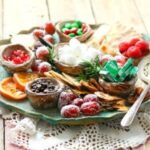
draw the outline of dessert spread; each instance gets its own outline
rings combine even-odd
[[[83,40],[77,38],[84,36],[88,31],[88,24],[75,20],[73,21],[66,21],[59,24],[61,34],[52,22],[47,22],[42,26],[33,30],[31,35],[34,40],[34,45],[28,49],[21,45],[11,45],[5,48],[4,53],[0,53],[2,65],[3,64],[3,60],[7,62],[3,67],[9,68],[14,73],[11,77],[3,79],[0,83],[0,93],[7,100],[21,101],[27,97],[27,101],[36,109],[41,109],[49,111],[52,110],[48,108],[52,108],[61,115],[58,117],[71,118],[81,118],[83,119],[89,116],[99,115],[103,111],[115,110],[120,111],[127,111],[129,107],[128,101],[131,101],[136,90],[135,84],[138,77],[138,66],[135,65],[135,60],[139,58],[141,60],[150,53],[149,42],[143,39],[142,38],[141,34],[137,33],[133,28],[127,27],[121,24],[116,24],[111,27],[107,25],[102,27],[102,30],[98,29],[88,41],[87,38],[89,35]],[[69,42],[63,43],[56,43],[55,35],[59,36],[61,42],[64,40],[61,35],[62,34],[69,38]],[[18,70],[14,67],[22,65]],[[82,41],[87,40],[87,42],[82,43]],[[31,63],[26,66],[27,62]],[[11,65],[7,65],[8,61]]]

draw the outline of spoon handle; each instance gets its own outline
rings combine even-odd
[[[139,108],[142,102],[145,97],[145,96],[147,93],[150,87],[150,83],[149,82],[147,86],[146,86],[141,94],[135,102],[128,111],[125,115],[121,121],[121,126],[123,127],[131,125],[131,123],[132,123]]]

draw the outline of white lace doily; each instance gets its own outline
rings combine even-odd
[[[60,125],[52,126],[44,121],[40,121],[25,117],[23,117],[17,113],[5,111],[4,108],[2,112],[3,114],[3,118],[8,122],[7,124],[11,129],[9,136],[9,140],[11,143],[29,150],[113,150],[121,148],[135,147],[136,146],[143,143],[150,135],[150,105],[146,105],[144,108],[145,112],[139,113],[136,118],[132,126],[125,128],[121,128],[120,123],[120,118],[113,120],[93,125],[79,126],[72,126]]]

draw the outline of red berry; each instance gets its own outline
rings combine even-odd
[[[71,33],[72,32],[68,29],[63,32],[63,33],[67,35]]]
[[[74,105],[73,105],[69,104],[71,105],[67,105],[63,107],[62,107],[61,111],[61,115],[64,117],[69,118],[76,117],[80,116],[80,110],[78,106]]]
[[[35,60],[31,67],[32,71],[38,71],[38,68],[39,64],[43,61],[39,59],[38,59],[36,60]]]
[[[56,29],[55,28],[55,27],[52,22],[49,22],[45,23],[45,24],[44,28],[47,33],[53,35],[54,34]]]
[[[72,104],[77,105],[79,108],[83,103],[84,102],[82,98],[77,98],[75,99],[74,99]]]
[[[142,56],[141,49],[139,47],[135,46],[132,46],[128,49],[127,54],[128,56],[132,58],[138,58]]]
[[[119,51],[122,53],[126,51],[127,51],[127,50],[130,46],[131,45],[127,42],[123,42],[119,44]]]
[[[140,39],[138,38],[134,38],[129,41],[130,46],[134,46]]]
[[[36,51],[36,56],[38,59],[42,59],[43,60],[47,59],[47,58],[49,54],[48,48],[44,46],[40,46],[42,47],[38,47]]]
[[[44,40],[48,42],[49,43],[54,44],[54,38],[52,37],[53,36],[48,34],[44,36]]]
[[[12,60],[14,64],[19,64],[23,63],[22,59],[20,57],[16,57]]]
[[[149,43],[144,41],[139,41],[134,45],[140,48],[142,53],[145,53],[145,50],[147,53],[147,51],[149,48]]]
[[[125,64],[126,60],[126,58],[122,55],[118,55],[114,57],[114,58],[120,66],[123,66]]]
[[[41,29],[35,29],[33,32],[34,37],[37,39],[44,36],[44,31]]]
[[[39,64],[38,69],[39,73],[42,73],[47,72],[51,70],[51,65],[47,62],[43,62]]]
[[[100,112],[100,107],[99,103],[92,101],[88,102],[86,102],[81,105],[81,109],[80,109],[83,114],[86,115],[94,115]]]
[[[74,101],[73,100],[77,98],[77,96],[71,91],[65,91],[61,92],[61,93],[59,97],[58,103],[58,107],[59,109],[66,105],[70,104]]]
[[[86,102],[92,102],[90,101],[98,102],[99,101],[98,97],[94,94],[88,94],[84,96],[83,101]]]

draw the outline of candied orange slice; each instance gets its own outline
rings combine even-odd
[[[13,78],[13,79],[16,84],[17,88],[23,91],[25,90],[25,85],[29,82],[39,77],[40,76],[36,73],[30,72],[32,73],[27,72],[29,73],[23,72],[19,72],[21,73],[14,73]]]
[[[22,99],[26,98],[26,93],[25,93],[19,89],[17,89],[16,84],[13,80],[13,78],[11,77],[10,77],[3,79],[0,83],[0,94],[5,97],[11,100],[17,101],[24,100]]]

